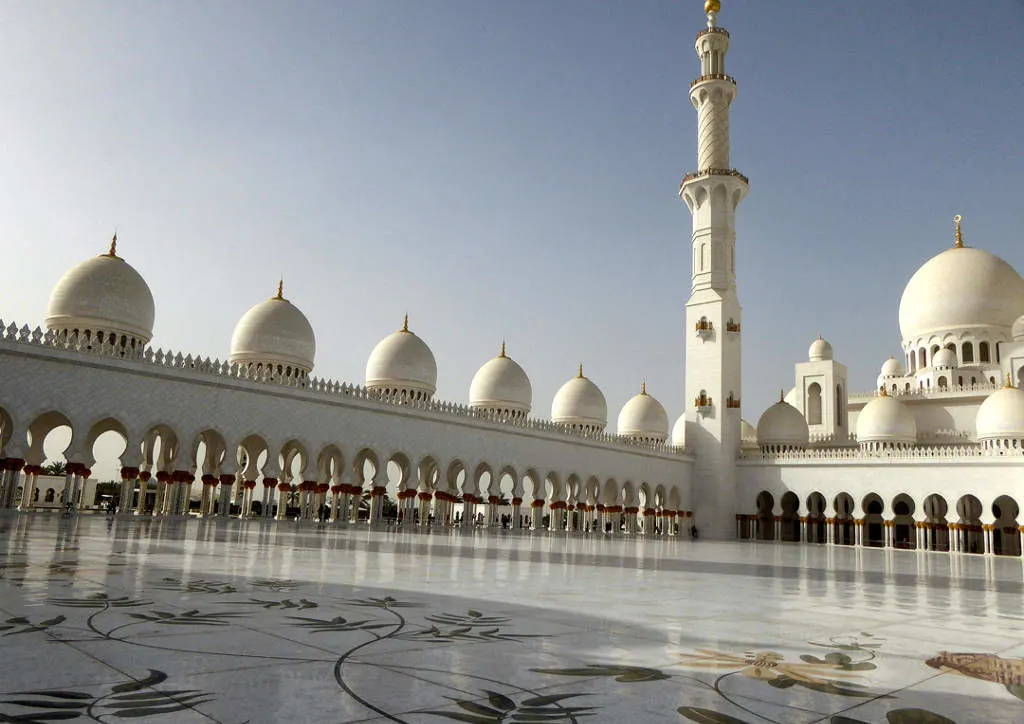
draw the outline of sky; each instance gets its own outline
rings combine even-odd
[[[580,0],[339,0],[335,2],[249,0],[103,1],[0,0],[0,241],[5,259],[0,309],[4,321],[42,325],[51,289],[69,267],[104,250],[116,228],[119,253],[147,279],[156,300],[155,346],[206,356],[227,357],[233,326],[248,308],[273,294],[281,275],[287,297],[308,315],[317,336],[316,376],[361,383],[372,346],[410,317],[410,327],[430,345],[439,364],[438,398],[465,402],[475,369],[497,353],[503,339],[534,382],[534,413],[547,418],[553,395],[581,363],[609,400],[609,426],[644,378],[674,421],[684,407],[684,306],[690,289],[690,216],[677,195],[680,178],[695,167],[696,123],[687,88],[700,72],[692,41],[705,22],[701,0],[646,0],[597,3]],[[963,214],[964,239],[1024,270],[1021,120],[1024,116],[1024,0],[995,0],[983,5],[945,0],[835,2],[724,0],[719,22],[733,37],[726,68],[739,82],[732,114],[732,164],[750,178],[751,190],[737,213],[737,274],[743,317],[743,415],[752,422],[795,380],[793,368],[819,333],[832,343],[855,391],[870,391],[882,360],[899,353],[898,304],[904,286],[918,266],[953,243],[953,214]]]

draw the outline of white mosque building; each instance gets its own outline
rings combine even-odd
[[[903,351],[882,364],[874,392],[850,394],[846,368],[820,336],[811,343],[807,361],[795,365],[794,384],[752,425],[742,419],[742,314],[736,286],[735,212],[748,190],[748,180],[730,164],[729,113],[738,85],[724,68],[731,36],[718,23],[719,1],[707,0],[707,26],[695,38],[701,69],[689,92],[698,116],[697,170],[684,178],[679,194],[692,214],[692,290],[686,313],[686,406],[670,429],[667,411],[644,387],[621,408],[612,434],[604,394],[581,368],[553,397],[550,420],[534,416],[531,379],[505,349],[482,365],[470,383],[468,406],[435,399],[438,370],[431,348],[405,323],[372,350],[361,385],[315,376],[316,332],[283,290],[251,307],[235,327],[227,360],[166,350],[152,345],[156,305],[145,279],[117,253],[116,236],[108,252],[74,266],[54,288],[43,326],[0,322],[0,507],[30,511],[58,498],[80,508],[93,504],[90,484],[96,438],[112,432],[122,437],[120,515],[175,516],[189,514],[194,490],[198,493],[197,515],[322,522],[339,526],[382,523],[387,489],[397,491],[400,526],[497,526],[504,519],[513,529],[687,537],[695,527],[702,536],[1020,556],[1022,525],[1018,499],[1024,496],[1024,279],[1005,261],[965,243],[957,216],[951,246],[926,262],[908,282],[898,308]],[[58,428],[71,430],[61,491],[40,501],[45,438]]]

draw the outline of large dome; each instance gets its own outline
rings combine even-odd
[[[366,387],[396,396],[404,395],[414,398],[430,398],[436,390],[437,372],[436,362],[431,350],[422,339],[409,330],[407,316],[403,328],[380,341],[371,353],[366,366]]]
[[[808,425],[802,414],[796,407],[781,399],[762,414],[757,424],[756,433],[758,443],[763,447],[767,446],[794,447],[806,447],[809,442],[809,430]]]
[[[510,414],[515,417],[524,417],[529,413],[532,403],[532,386],[527,375],[521,366],[506,355],[503,342],[500,355],[486,362],[473,377],[470,388],[470,407],[492,411],[503,414]]]
[[[152,337],[155,313],[154,299],[146,282],[136,270],[116,254],[116,235],[108,253],[88,259],[74,267],[62,277],[52,291],[45,323],[49,330],[72,333],[77,329],[80,335],[88,331],[93,339],[100,333],[140,345],[147,344]]]
[[[276,374],[288,377],[293,375],[303,377],[311,371],[314,364],[316,344],[314,331],[304,314],[283,296],[280,285],[277,295],[255,305],[244,314],[236,325],[232,336],[230,358],[232,364],[270,366],[272,370],[277,366]]]
[[[581,365],[577,376],[567,382],[557,391],[552,404],[552,421],[572,427],[599,431],[603,431],[607,423],[607,405],[605,397],[599,388],[583,374]]]
[[[1011,330],[1011,336],[1014,341],[1019,342],[1024,341],[1024,315],[1022,315],[1013,323]]]
[[[617,435],[640,440],[663,442],[667,439],[669,423],[667,414],[660,402],[646,392],[646,383],[642,383],[641,393],[630,399],[622,408],[619,414],[617,424]]]
[[[996,439],[1019,440],[1024,437],[1024,391],[1013,387],[1007,386],[989,395],[979,408],[976,417],[976,430],[978,440]]]
[[[975,327],[999,327],[1008,332],[1016,319],[1024,312],[1024,280],[1008,263],[991,253],[972,247],[953,247],[928,260],[912,277],[903,292],[899,309],[899,322],[903,341],[909,342],[922,336]]]
[[[673,446],[680,448],[685,448],[686,440],[686,425],[687,421],[685,412],[679,416],[679,417],[673,425],[671,433],[671,442]]]
[[[873,443],[907,445],[916,444],[917,432],[916,422],[913,415],[902,402],[886,394],[883,387],[882,394],[872,399],[863,409],[857,417],[856,432],[858,444]]]

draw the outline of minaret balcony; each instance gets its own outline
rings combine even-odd
[[[705,394],[702,394],[694,399],[694,405],[698,414],[703,416],[707,416],[711,414],[713,410],[713,399]]]
[[[727,38],[731,37],[729,33],[726,29],[716,26],[711,28],[707,28],[698,32],[696,36],[696,40],[698,40],[702,37],[708,34],[718,34],[723,35]]]
[[[731,409],[740,409],[741,406],[741,402],[739,398],[734,398],[730,393],[730,397],[726,401],[726,408]]]
[[[727,74],[714,73],[712,74],[705,74],[692,81],[690,87],[691,89],[700,83],[715,80],[727,81],[736,86],[736,81],[734,77]]]
[[[726,324],[726,332],[731,333],[741,333],[741,327],[740,323],[734,322],[733,320],[729,320]]]
[[[707,168],[699,171],[686,174],[680,185],[680,190],[688,182],[703,178],[715,176],[724,176],[737,178],[745,184],[749,185],[749,179],[744,175],[735,169]]]
[[[703,318],[695,324],[695,335],[703,340],[705,340],[713,336],[714,332],[713,322]]]

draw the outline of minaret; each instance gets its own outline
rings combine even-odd
[[[686,444],[697,455],[692,482],[694,521],[703,538],[735,538],[736,532],[735,513],[750,506],[736,499],[736,462],[740,447],[741,351],[741,312],[735,284],[735,209],[748,191],[748,179],[730,166],[729,110],[736,93],[736,80],[725,73],[725,59],[730,43],[729,32],[717,25],[720,1],[706,0],[707,28],[696,35],[696,51],[701,63],[701,75],[691,83],[690,98],[698,114],[697,170],[685,176],[679,192],[693,216],[692,249],[692,290],[686,306]]]

